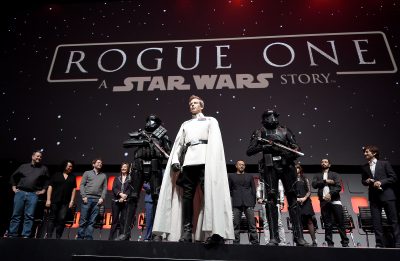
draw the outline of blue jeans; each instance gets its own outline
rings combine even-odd
[[[144,239],[147,240],[151,240],[152,238],[153,216],[153,203],[151,202],[145,202],[146,216],[146,230]]]
[[[9,236],[15,237],[18,236],[18,232],[22,219],[22,217],[24,221],[23,228],[21,235],[24,237],[30,237],[33,224],[34,220],[35,209],[38,201],[38,197],[35,192],[19,191],[15,193],[14,200],[14,206],[9,228]]]
[[[77,239],[83,239],[92,240],[93,238],[94,224],[97,216],[99,212],[99,208],[98,203],[99,199],[97,198],[88,198],[88,200],[86,204],[85,205],[82,201],[81,210],[79,223],[78,234]]]

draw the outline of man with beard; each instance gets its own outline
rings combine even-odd
[[[332,237],[332,228],[333,224],[337,224],[337,228],[339,232],[341,239],[341,243],[343,247],[349,247],[349,240],[346,234],[344,224],[343,213],[343,209],[342,204],[340,200],[340,192],[342,188],[339,175],[335,172],[329,170],[331,166],[329,159],[322,159],[321,162],[322,174],[314,176],[312,183],[312,187],[318,190],[318,197],[320,201],[321,213],[325,226],[325,239],[329,247],[333,247],[334,243]]]
[[[31,232],[34,221],[34,216],[36,207],[38,200],[38,196],[44,194],[48,185],[49,175],[47,167],[42,164],[42,151],[34,151],[30,163],[23,164],[12,174],[11,179],[12,190],[15,192],[14,201],[14,206],[9,228],[8,237],[17,237],[19,234],[19,227],[23,219],[23,228],[21,234],[22,238],[27,238],[31,237]]]

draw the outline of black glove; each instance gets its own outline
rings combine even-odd
[[[180,171],[181,167],[180,169],[180,164],[179,163],[175,163],[171,165],[172,170],[175,172],[176,172]]]

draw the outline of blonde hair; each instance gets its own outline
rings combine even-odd
[[[191,95],[189,99],[189,105],[190,103],[193,99],[198,99],[200,103],[200,105],[203,109],[204,107],[204,102],[200,97],[195,95]]]

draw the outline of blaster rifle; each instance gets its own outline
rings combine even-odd
[[[153,134],[148,135],[145,131],[142,131],[141,134],[146,137],[148,142],[151,143],[153,143],[160,152],[167,158],[169,158],[169,154],[165,151],[157,141],[150,136]]]
[[[266,139],[259,137],[258,136],[258,141],[266,142],[274,146],[276,146],[286,150],[294,153],[298,155],[299,156],[304,156],[305,154],[303,153],[288,147],[279,143],[277,143],[271,140]]]

